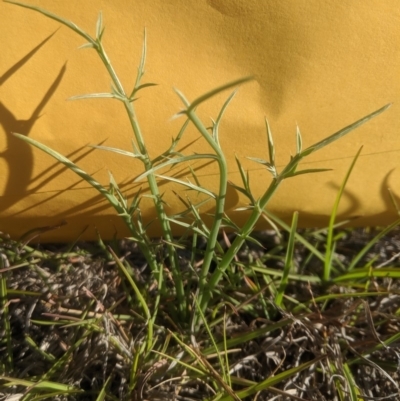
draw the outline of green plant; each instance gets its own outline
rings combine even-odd
[[[239,161],[237,161],[244,187],[232,185],[249,199],[250,216],[243,227],[237,227],[225,214],[225,203],[228,179],[226,158],[219,142],[219,126],[224,112],[234,94],[227,99],[213,125],[211,135],[196,113],[196,108],[213,96],[246,82],[251,78],[243,78],[217,88],[190,102],[178,90],[177,92],[186,108],[178,114],[187,116],[188,120],[195,126],[214,153],[185,155],[176,152],[175,149],[188,124],[186,122],[169,149],[161,155],[152,160],[148,153],[135,111],[133,101],[139,91],[154,84],[150,83],[140,84],[145,71],[146,43],[144,43],[141,61],[139,66],[137,78],[132,91],[127,92],[123,87],[102,44],[102,39],[104,31],[101,12],[96,25],[96,37],[91,36],[73,23],[40,8],[8,0],[4,1],[34,10],[65,25],[87,41],[83,47],[94,49],[106,68],[112,81],[113,89],[112,93],[98,93],[74,97],[74,99],[97,98],[112,98],[121,102],[127,113],[135,139],[133,152],[101,146],[97,148],[118,153],[142,162],[145,172],[139,178],[147,178],[150,190],[167,248],[167,255],[175,284],[180,317],[184,320],[187,315],[188,305],[174,242],[172,223],[183,225],[189,230],[207,238],[207,245],[199,277],[198,291],[200,309],[205,313],[209,301],[222,276],[245,241],[251,239],[251,235],[257,222],[264,213],[267,205],[283,181],[301,174],[318,173],[327,169],[317,169],[297,170],[299,164],[304,158],[334,142],[387,109],[387,105],[348,126],[327,138],[303,150],[301,133],[297,129],[297,151],[283,170],[279,172],[275,163],[275,149],[271,131],[266,121],[269,160],[251,159],[266,168],[272,174],[272,181],[260,199],[255,199],[252,194],[248,178]],[[157,180],[156,171],[169,165],[192,161],[198,159],[211,159],[217,161],[220,180],[218,193],[213,193],[199,185],[163,176],[162,178],[179,183],[188,189],[204,193],[215,200],[215,210],[212,227],[208,229],[201,220],[194,205],[189,205],[187,212],[193,214],[196,225],[183,222],[166,214]],[[116,210],[131,231],[132,239],[138,244],[157,279],[161,294],[163,283],[162,269],[156,259],[156,254],[140,218],[140,193],[130,202],[126,199],[110,173],[110,189],[106,188],[72,162],[54,150],[26,136],[15,134],[23,140],[51,155],[85,180],[105,197]],[[222,255],[217,253],[217,238],[223,221],[237,232],[236,238],[228,250]],[[219,267],[209,276],[210,267],[213,260],[217,261]],[[200,318],[196,314],[195,321]],[[158,313],[154,310],[153,317]],[[328,274],[323,278],[328,279]]]
[[[92,37],[73,23],[40,8],[8,0],[4,1],[34,10],[65,25],[87,41],[84,46],[96,51],[108,72],[113,84],[112,92],[78,96],[73,99],[108,98],[120,101],[125,109],[134,134],[133,151],[97,146],[99,150],[112,151],[141,163],[144,171],[136,180],[146,179],[163,234],[162,247],[149,238],[140,211],[141,192],[128,201],[110,172],[110,186],[106,188],[64,156],[31,138],[16,134],[20,138],[50,155],[79,175],[106,198],[130,230],[130,239],[136,243],[145,257],[157,286],[153,300],[148,294],[149,286],[138,287],[128,262],[119,258],[116,251],[101,244],[109,259],[114,260],[125,289],[128,307],[136,321],[141,321],[143,334],[139,342],[133,334],[122,329],[120,338],[107,333],[105,321],[129,320],[132,316],[113,314],[113,308],[103,311],[99,318],[91,309],[95,300],[83,308],[78,321],[62,316],[59,324],[76,328],[71,347],[58,361],[49,353],[41,353],[54,365],[43,375],[22,381],[5,376],[6,386],[24,386],[33,390],[25,397],[44,397],[55,392],[79,392],[76,388],[57,384],[57,370],[66,370],[72,356],[87,339],[97,336],[106,337],[129,368],[126,380],[129,394],[135,391],[141,395],[147,381],[168,367],[168,371],[180,370],[192,381],[205,382],[213,391],[210,400],[242,399],[264,391],[287,396],[277,385],[317,366],[335,380],[342,398],[349,391],[354,399],[359,394],[351,368],[370,356],[372,352],[387,347],[399,338],[392,334],[384,341],[355,356],[347,356],[348,349],[344,345],[342,359],[336,359],[330,343],[319,334],[315,336],[319,354],[259,381],[234,376],[230,359],[236,348],[260,338],[268,339],[269,333],[298,331],[307,336],[317,327],[315,308],[323,315],[330,302],[348,298],[361,299],[380,296],[387,292],[371,291],[371,279],[400,277],[399,269],[394,267],[375,269],[370,265],[359,267],[359,263],[375,242],[395,226],[397,222],[370,241],[352,260],[347,270],[336,255],[334,230],[338,228],[336,217],[341,196],[361,149],[353,160],[336,199],[328,228],[311,234],[309,238],[297,232],[297,212],[293,217],[292,225],[288,226],[267,210],[268,203],[284,180],[303,174],[322,172],[326,169],[298,170],[300,162],[309,155],[327,146],[386,110],[387,105],[304,150],[300,130],[296,134],[296,153],[282,170],[278,171],[275,161],[275,147],[270,127],[266,120],[268,160],[250,158],[266,168],[272,174],[272,181],[258,200],[253,196],[249,181],[249,176],[238,159],[237,164],[242,182],[240,186],[229,182],[226,158],[219,141],[219,128],[224,112],[233,98],[235,92],[228,97],[209,131],[196,112],[197,108],[213,96],[247,82],[251,78],[243,78],[215,89],[190,102],[178,91],[185,108],[179,115],[186,116],[186,120],[170,147],[163,154],[151,159],[142,135],[133,101],[139,91],[155,84],[141,82],[144,72],[146,48],[144,44],[136,81],[131,92],[124,89],[102,44],[104,30],[101,13],[97,21],[96,35]],[[159,187],[159,179],[178,183],[186,189],[202,193],[215,202],[215,210],[211,227],[206,226],[195,204],[181,197],[186,209],[178,215],[167,215]],[[248,243],[260,244],[253,236],[254,227],[261,217],[290,233],[285,247],[272,251],[262,259],[243,262],[237,258],[240,249]],[[157,174],[167,167],[201,159],[214,160],[218,166],[219,188],[217,194],[201,186],[195,173],[188,167],[195,183]],[[225,200],[228,184],[248,198],[248,220],[240,228],[225,213]],[[203,154],[181,154],[176,149],[189,123],[193,125],[213,152]],[[332,284],[339,285],[349,292],[313,295],[307,300],[299,300],[290,295],[289,288],[292,282],[299,286],[305,283],[325,289]],[[265,321],[265,325],[246,330],[229,339],[226,328],[227,317],[241,313],[252,319]],[[182,271],[177,257],[183,241],[174,238],[174,225],[183,226],[192,242],[189,274]],[[228,227],[235,232],[234,240],[225,250],[217,241],[222,227]],[[301,269],[294,265],[295,246],[300,244],[310,252]],[[6,276],[0,276],[0,292],[6,306],[8,297],[19,295],[7,287]],[[207,243],[200,268],[196,270],[196,248],[201,236]],[[105,399],[114,371],[103,382],[97,399]],[[317,259],[323,267],[318,274],[311,274],[308,265],[312,259]],[[167,286],[168,279],[163,268],[166,259],[170,270],[174,286]],[[12,342],[11,330],[8,324],[4,343],[9,350]],[[30,266],[35,263],[27,257],[22,261],[15,257],[21,266]],[[267,266],[272,259],[282,262],[283,269]],[[13,362],[11,357],[4,363],[8,371],[12,368]],[[192,294],[193,284],[198,274],[196,295]],[[359,319],[360,306],[351,311]],[[46,320],[36,320],[35,324],[46,326]],[[4,307],[3,319],[7,320],[9,310]],[[30,340],[30,346],[39,352],[40,348]],[[222,324],[222,336],[215,331]],[[163,329],[167,324],[175,330]],[[277,316],[283,316],[279,321],[273,321]],[[211,273],[212,262],[217,266]],[[277,365],[284,364],[284,356]],[[35,252],[29,248],[29,257]],[[337,380],[339,373],[345,379]],[[176,297],[176,302],[166,301]]]

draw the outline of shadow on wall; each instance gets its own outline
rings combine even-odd
[[[28,120],[20,120],[11,110],[7,108],[6,104],[0,101],[0,124],[3,128],[6,136],[6,146],[4,151],[0,155],[6,162],[8,170],[8,176],[4,191],[0,199],[0,211],[6,210],[25,196],[36,191],[43,183],[28,191],[28,186],[39,177],[32,179],[33,163],[33,156],[32,147],[24,142],[14,137],[13,132],[28,136],[37,120],[39,119],[44,108],[56,91],[66,71],[66,65],[64,65],[52,84],[45,93]],[[0,77],[0,86],[17,73],[54,34],[54,33],[45,39],[37,46],[15,64]]]
[[[41,117],[41,113],[56,91],[60,84],[66,71],[66,64],[64,64],[54,81],[47,90],[32,113],[29,119],[25,120],[18,119],[19,110],[15,113],[7,107],[5,103],[0,100],[0,124],[4,130],[6,139],[5,150],[0,153],[0,157],[4,159],[7,166],[7,170],[2,178],[6,181],[3,192],[0,197],[0,212],[4,212],[25,197],[35,194],[49,182],[68,169],[56,161],[47,169],[34,177],[32,176],[33,168],[33,150],[32,146],[17,138],[13,134],[13,132],[28,136],[31,132],[37,120]],[[53,36],[56,32],[46,38],[4,73],[0,77],[0,87],[9,79],[15,76],[19,71]],[[11,215],[13,217],[47,202],[78,186],[83,180],[79,179],[73,184],[61,191],[51,193],[44,199],[25,210],[21,210]],[[82,149],[86,148],[88,144],[65,156],[71,159],[76,163],[90,154],[95,149],[88,149],[81,154]],[[97,144],[102,145],[104,141]]]
[[[390,177],[395,170],[396,169],[391,169],[385,176],[384,180],[382,181],[381,188],[381,196],[386,206],[387,210],[397,214],[400,215],[400,210],[395,210],[400,207],[400,198],[394,191],[391,187],[389,183]],[[380,216],[377,217],[380,218]]]
[[[217,12],[225,16],[230,17],[229,24],[237,29],[227,31],[226,37],[222,32],[219,39],[224,40],[226,47],[230,49],[230,53],[236,64],[243,66],[245,71],[252,71],[260,85],[262,89],[262,101],[267,107],[269,115],[275,117],[281,114],[283,105],[286,98],[288,88],[294,87],[304,72],[304,60],[309,59],[312,51],[310,33],[306,27],[307,23],[294,12],[287,13],[285,9],[291,5],[284,2],[272,2],[270,7],[261,4],[256,0],[232,0],[223,2],[218,0],[207,0],[207,4]],[[260,63],[260,51],[265,55],[265,60],[274,60],[269,63]],[[301,51],[294,44],[307,43],[301,47]],[[227,33],[236,33],[235,41]]]
[[[396,211],[396,208],[400,208],[400,198],[389,185],[390,177],[395,170],[393,169],[385,174],[385,175],[380,186],[380,194],[385,206],[385,212],[374,215],[375,222],[384,226],[392,222],[396,219],[396,215],[400,215],[400,209]],[[349,205],[345,210],[341,211],[340,215],[336,221],[350,219],[351,223],[355,226],[359,225],[359,221],[365,216],[359,215],[359,212],[362,208],[359,198],[354,192],[346,188],[343,190],[343,198],[347,198]],[[338,192],[339,192],[340,188],[332,182],[328,184]]]

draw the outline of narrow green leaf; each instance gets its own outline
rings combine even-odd
[[[215,199],[216,195],[202,187],[194,185],[195,184],[190,183],[190,181],[186,182],[181,180],[166,176],[161,175],[157,175],[157,177],[158,177],[165,180],[178,183],[190,189],[207,195]]]
[[[153,174],[157,171],[169,165],[202,159],[211,159],[218,160],[217,156],[213,154],[196,154],[192,155],[172,158],[164,162],[152,167],[152,168],[139,175],[139,176],[134,179],[134,182],[137,182],[148,176],[148,175]]]
[[[0,361],[0,371],[4,373],[9,373],[14,370],[13,363],[12,336],[12,328],[10,323],[9,306],[9,302],[7,284],[7,280],[8,272],[0,272],[0,320],[2,328],[2,334],[0,338],[0,346],[5,350],[3,358]],[[2,254],[0,256],[0,270],[6,269],[9,265],[6,256]]]
[[[262,165],[266,167],[266,168],[273,176],[275,179],[277,176],[277,172],[275,166],[269,162],[265,160],[260,158],[248,157],[246,158],[248,159]]]
[[[146,30],[144,30],[143,39],[142,51],[141,60],[138,69],[138,71],[134,87],[129,97],[130,102],[134,101],[134,97],[138,91],[147,87],[155,86],[158,84],[152,83],[140,84],[140,82],[145,72],[145,66],[147,50],[147,35]]]
[[[108,151],[123,155],[123,156],[127,156],[132,158],[136,158],[143,159],[143,156],[140,154],[136,154],[132,152],[126,151],[121,149],[110,147],[98,145],[90,145],[91,148]]]
[[[387,110],[392,104],[387,104],[387,105],[368,115],[355,122],[326,138],[302,151],[300,155],[303,157],[307,156],[314,152],[323,148],[335,141],[346,135],[350,132]]]
[[[213,136],[215,141],[219,144],[219,126],[223,116],[228,106],[233,99],[237,92],[238,91],[234,91],[227,99],[224,103],[220,111],[214,124],[213,125]]]
[[[197,186],[201,186],[201,184],[195,172],[191,166],[188,167],[195,182]]]
[[[158,84],[154,83],[145,83],[140,85],[136,88],[136,92],[142,89],[150,87],[158,86]]]
[[[114,178],[112,173],[110,172],[112,171],[108,171],[109,178],[110,184],[111,187],[115,194],[116,192],[120,200],[123,198],[123,197],[118,184]],[[126,209],[126,204],[125,207]]]
[[[400,208],[397,201],[395,196],[391,188],[388,188],[389,194],[393,205],[396,210],[398,215],[400,215]]]
[[[268,149],[269,155],[270,165],[274,167],[275,169],[275,149],[272,134],[270,127],[270,126],[267,119],[265,119],[266,128],[267,132],[268,145]]]
[[[348,386],[349,391],[348,393],[349,397],[349,401],[364,401],[364,398],[363,398],[359,389],[356,384],[355,380],[351,371],[347,363],[343,364],[343,370]]]
[[[164,243],[169,245],[174,248],[184,250],[186,249],[186,245],[185,244],[181,244],[177,242],[168,241],[164,239],[162,239],[162,243]]]
[[[147,48],[147,34],[146,30],[144,30],[143,37],[143,41],[141,58],[136,79],[135,84],[130,96],[129,95],[129,99],[132,99],[135,93],[138,89],[140,85],[141,78],[143,77],[144,73],[144,69],[146,60]]]
[[[140,187],[136,192],[134,197],[133,198],[129,207],[128,210],[129,215],[132,215],[139,207],[139,206],[141,199],[142,187]]]
[[[137,99],[134,98],[134,97],[139,91],[145,88],[156,86],[158,86],[158,84],[154,83],[147,83],[140,85],[132,91],[131,95],[130,95],[129,99],[131,102]]]
[[[177,358],[164,353],[162,353],[156,350],[153,350],[152,352],[172,361],[184,367],[186,370],[191,371],[198,377],[202,377],[206,376],[206,372],[197,368],[196,365],[200,365],[198,364],[194,364],[186,363]],[[175,333],[171,332],[170,331],[171,336],[188,352],[194,359],[197,356],[193,355],[193,351],[183,342],[177,337]]]
[[[101,38],[103,21],[102,14],[102,13],[100,10],[96,24],[96,38],[99,39]]]
[[[351,262],[347,269],[347,271],[351,271],[356,267],[359,262],[376,243],[382,238],[395,228],[400,225],[400,219],[398,219],[383,230],[381,231],[371,240],[361,249]]]
[[[170,221],[170,222],[183,227],[191,230],[189,231],[200,235],[206,238],[209,236],[209,231],[204,231],[197,227],[192,224],[189,224],[176,219],[172,217],[167,217],[168,221]]]
[[[76,391],[75,387],[69,385],[65,385],[60,383],[44,380],[38,382],[15,378],[5,376],[1,376],[1,379],[8,382],[13,386],[17,386],[17,385],[25,387],[29,387],[33,386],[37,389],[45,390],[50,391],[48,390],[54,391],[54,390],[67,392],[73,390],[71,391]]]
[[[223,351],[225,348],[230,349],[240,346],[254,339],[260,338],[267,333],[271,333],[283,327],[291,325],[293,323],[293,319],[289,318],[285,318],[276,323],[268,324],[260,329],[256,329],[251,331],[247,331],[244,333],[234,337],[230,338],[226,341],[218,343],[216,347],[219,351]],[[209,355],[215,351],[215,346],[209,347],[203,350],[203,355]]]
[[[249,211],[254,209],[254,206],[253,205],[249,205],[249,206],[240,207],[233,209],[236,211]]]
[[[240,161],[236,155],[235,154],[235,158],[243,184],[246,189],[249,187],[249,175],[245,173],[244,169]]]
[[[268,388],[277,384],[285,380],[289,379],[300,372],[308,368],[317,363],[327,356],[323,355],[303,364],[287,370],[276,375],[268,378],[265,380],[244,390],[239,390],[236,395],[241,399],[248,397],[260,391],[264,390],[268,390]],[[225,396],[221,398],[220,397],[219,401],[231,401],[230,396]]]
[[[58,16],[42,8],[11,0],[3,0],[4,2],[12,4],[38,12],[66,26],[84,38],[96,48],[98,47],[96,41],[89,35],[75,24],[72,22]]]
[[[223,218],[223,225],[224,227],[228,227],[232,229],[234,231],[239,231],[239,226],[237,225],[225,214]]]
[[[175,138],[172,139],[172,142],[169,152],[173,152],[179,143],[183,136],[183,135],[187,128],[190,122],[190,120],[188,117],[182,126],[178,134]],[[168,151],[167,152],[168,154]]]
[[[102,388],[98,395],[96,399],[96,401],[104,401],[106,399],[107,395],[107,388],[111,379],[111,376],[109,376],[102,387]]]
[[[358,279],[365,280],[370,279],[374,277],[400,279],[400,268],[391,267],[389,268],[355,268],[350,272],[339,276],[332,279],[333,283],[351,282],[355,280],[360,280]]]
[[[324,260],[324,255],[314,246],[302,236],[300,234],[296,233],[296,240],[299,242],[306,248],[316,257],[321,261],[323,262]],[[271,219],[274,222],[284,229],[285,231],[290,232],[290,226],[287,224],[281,219],[270,212],[266,210],[263,211],[263,212],[267,218]]]
[[[53,362],[57,359],[53,356],[53,355],[46,352],[38,346],[35,342],[29,335],[25,334],[25,342],[39,355],[48,361]]]
[[[254,199],[251,194],[247,190],[243,188],[238,186],[232,182],[230,181],[228,181],[228,184],[236,190],[238,191],[247,197],[252,203],[252,204],[254,203]]]
[[[121,100],[121,97],[119,95],[112,93],[95,93],[91,94],[86,94],[73,96],[67,99],[71,101],[77,100],[90,99],[109,98],[114,98],[120,100]]]
[[[135,294],[138,299],[141,306],[145,314],[148,321],[151,319],[151,314],[146,302],[143,296],[138,287],[133,279],[132,275],[128,272],[126,268],[115,253],[111,247],[108,247],[110,252],[112,255],[117,265],[128,281],[134,291]]]
[[[190,103],[183,94],[182,92],[175,88],[174,89],[174,90],[177,94],[183,103],[186,108],[188,108],[190,107]],[[184,110],[180,112],[175,116],[178,116],[184,114],[185,114],[185,110]]]
[[[323,276],[323,280],[327,282],[331,279],[331,274],[332,262],[334,253],[333,232],[336,218],[339,206],[344,190],[352,172],[356,162],[362,150],[362,147],[360,147],[351,164],[342,183],[337,195],[330,218],[328,229],[327,241],[326,246],[326,254],[325,258]]]
[[[197,318],[198,321],[200,317],[204,324],[204,325],[212,344],[219,360],[219,367],[221,368],[222,372],[221,371],[224,381],[229,384],[228,373],[226,370],[227,366],[228,366],[229,369],[229,365],[226,365],[225,364],[220,353],[212,331],[207,321],[207,320],[198,304],[197,298],[195,296],[194,300],[195,304],[195,309],[194,313],[195,313],[199,314],[199,318]],[[224,335],[224,351],[226,352],[227,348],[226,347],[226,338]]]
[[[301,133],[299,127],[300,126],[297,126],[296,133],[296,154],[300,154],[302,151],[302,138]]]
[[[269,167],[273,166],[267,161],[263,159],[254,157],[248,157],[246,158],[257,163],[258,164],[259,164],[266,166],[271,166]]]
[[[261,242],[254,238],[250,236],[247,236],[246,241],[250,242],[256,245],[262,249],[266,249],[265,247]]]
[[[320,169],[307,169],[294,172],[292,175],[288,176],[287,177],[287,178],[296,176],[305,174],[318,173],[323,172],[332,171],[332,169],[322,168]]]
[[[360,298],[377,297],[381,297],[386,296],[390,294],[390,292],[380,291],[378,292],[358,292],[340,293],[336,293],[319,296],[317,296],[302,303],[295,307],[291,312],[295,315],[304,309],[308,309],[306,305],[313,304],[317,305],[325,302],[326,301],[342,299],[348,298],[352,298],[356,299]]]
[[[279,307],[283,307],[283,303],[282,305],[284,295],[289,278],[289,275],[292,269],[293,265],[294,244],[295,244],[297,228],[298,218],[298,212],[295,212],[293,215],[292,223],[286,252],[284,270],[283,268],[283,273],[280,284],[275,297],[275,304]]]
[[[86,43],[78,47],[78,49],[82,49],[89,48],[93,49],[94,47],[95,46],[91,43]]]
[[[110,200],[109,197],[108,191],[90,175],[76,165],[71,161],[59,153],[55,151],[33,139],[21,134],[13,133],[16,137],[34,146],[48,154],[60,162],[73,171],[87,182]]]
[[[132,145],[133,150],[134,148],[134,153],[137,154],[142,154],[138,148],[138,147],[135,142],[133,138],[132,139],[131,141]]]
[[[244,83],[254,79],[254,78],[250,76],[251,77],[245,77],[226,84],[212,90],[196,99],[191,103],[188,105],[185,101],[184,103],[187,108],[186,112],[188,112],[192,110],[202,103],[216,95],[224,91],[240,85]],[[186,100],[184,97],[183,98]]]
[[[245,171],[240,161],[236,155],[235,158],[239,171],[242,181],[244,188],[241,188],[233,183],[229,181],[227,182],[237,190],[242,193],[248,198],[250,199],[252,205],[254,205],[256,202],[251,192],[250,183],[250,178],[249,173]]]
[[[103,27],[98,38],[97,37],[98,42],[100,42],[101,44],[102,38],[103,36],[105,31],[105,27]]]
[[[189,200],[186,201],[185,199],[176,192],[173,189],[172,191],[175,195],[183,204],[186,208],[188,211],[190,208]]]

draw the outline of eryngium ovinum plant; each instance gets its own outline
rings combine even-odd
[[[148,350],[152,345],[153,332],[163,294],[167,294],[164,262],[168,263],[176,291],[176,302],[168,302],[170,315],[182,326],[190,325],[195,332],[201,327],[208,312],[209,303],[217,289],[222,278],[245,241],[252,240],[251,236],[257,222],[262,216],[266,217],[266,207],[280,185],[285,180],[303,174],[320,173],[327,169],[316,169],[298,170],[299,163],[308,156],[341,138],[387,109],[387,105],[320,141],[303,150],[302,137],[298,128],[296,135],[296,152],[285,167],[279,171],[275,162],[275,148],[270,128],[267,121],[266,126],[268,149],[268,160],[250,158],[263,166],[272,174],[272,181],[260,198],[254,198],[249,183],[249,175],[242,167],[241,162],[237,160],[242,182],[240,187],[228,182],[228,170],[226,158],[219,141],[219,126],[225,110],[234,96],[234,92],[228,97],[209,129],[197,115],[196,110],[200,105],[221,92],[233,89],[250,80],[251,77],[242,78],[219,87],[189,102],[181,92],[176,91],[185,108],[178,114],[187,118],[181,130],[173,140],[171,146],[160,155],[154,158],[150,157],[137,117],[134,104],[138,92],[155,84],[142,82],[144,72],[146,53],[146,45],[145,40],[135,84],[132,91],[128,91],[123,87],[102,43],[104,29],[100,12],[96,26],[96,35],[93,37],[73,23],[38,7],[7,0],[6,1],[38,12],[64,25],[85,39],[87,43],[81,46],[95,50],[111,78],[112,88],[111,93],[97,93],[73,97],[73,99],[98,98],[109,98],[120,102],[125,109],[133,132],[133,150],[129,151],[102,146],[96,148],[117,153],[143,165],[144,172],[137,179],[147,179],[157,217],[161,225],[164,248],[161,259],[159,246],[154,244],[148,235],[141,219],[140,202],[142,194],[138,193],[131,199],[126,198],[111,175],[109,187],[105,187],[71,161],[59,153],[43,144],[23,135],[15,134],[19,138],[40,149],[56,159],[82,178],[107,199],[130,230],[130,239],[136,243],[144,255],[158,286],[155,301],[151,302],[152,308],[147,305],[146,296],[137,286],[131,277],[127,277],[139,300],[148,324]],[[199,185],[194,175],[194,183],[162,175],[162,180],[169,180],[180,184],[186,189],[204,194],[215,202],[215,210],[211,227],[205,225],[198,211],[198,205],[186,202],[187,210],[177,215],[167,215],[159,187],[160,176],[156,173],[165,167],[198,160],[211,159],[217,163],[219,176],[219,188],[217,194]],[[178,256],[179,240],[174,239],[174,225],[183,226],[193,240],[192,248],[196,249],[196,242],[201,237],[205,238],[207,243],[200,269],[197,275],[197,290],[193,294],[193,281],[188,281],[183,278]],[[249,218],[240,228],[225,215],[225,203],[228,184],[232,186],[248,198],[249,204],[247,210]],[[177,151],[177,147],[189,124],[193,124],[211,149],[212,153],[196,154],[183,154]],[[217,240],[222,226],[227,226],[237,233],[230,247],[226,250],[222,249]],[[297,213],[293,220],[292,230],[296,227]],[[329,273],[324,275],[324,280],[329,280]],[[188,215],[192,217],[191,222],[187,222]],[[216,266],[210,271],[212,262]],[[182,220],[180,216],[185,216],[186,220]]]

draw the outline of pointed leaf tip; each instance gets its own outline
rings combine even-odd
[[[102,13],[100,10],[98,17],[96,25],[96,37],[98,40],[101,36],[102,32],[103,19],[102,18]]]

